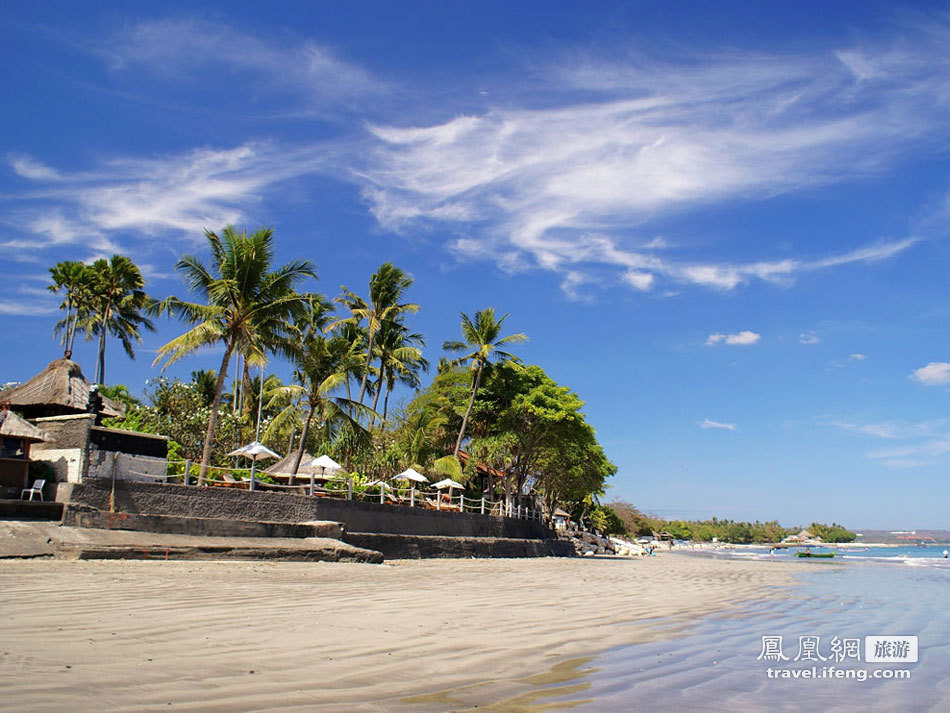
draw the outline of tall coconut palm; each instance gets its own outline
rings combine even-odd
[[[372,410],[378,411],[378,403],[381,393],[385,390],[385,397],[382,418],[384,422],[387,416],[389,395],[397,381],[416,389],[421,383],[419,372],[428,371],[429,363],[422,355],[422,348],[426,345],[422,334],[409,332],[405,325],[393,320],[387,320],[382,325],[377,335],[374,352],[379,364]]]
[[[453,453],[457,458],[471,412],[481,381],[484,368],[490,364],[493,357],[498,357],[504,360],[518,361],[516,357],[498,348],[509,344],[525,342],[528,338],[525,334],[521,333],[500,337],[502,326],[509,315],[505,314],[498,320],[493,306],[476,312],[474,320],[464,313],[461,313],[461,328],[464,341],[446,341],[443,345],[443,349],[450,352],[472,351],[455,359],[452,364],[470,363],[470,368],[474,371],[471,394],[467,408],[463,418]]]
[[[87,268],[88,287],[84,295],[86,315],[81,319],[88,339],[98,337],[99,342],[95,383],[105,384],[105,355],[107,334],[118,338],[128,356],[135,359],[133,342],[141,342],[139,327],[154,332],[155,326],[143,313],[152,302],[143,289],[144,280],[139,269],[130,258],[116,254],[109,259],[99,259]]]
[[[89,270],[84,263],[77,261],[61,261],[49,269],[52,281],[48,288],[53,293],[64,292],[64,299],[60,306],[61,310],[65,311],[65,317],[56,324],[54,330],[55,335],[61,335],[61,343],[64,349],[64,354],[67,358],[71,358],[77,325],[85,316],[84,311],[88,303],[87,295],[89,284]]]
[[[344,286],[342,296],[336,299],[349,309],[351,317],[340,320],[329,326],[333,328],[346,323],[360,323],[365,320],[367,324],[367,343],[358,401],[361,405],[365,396],[372,358],[375,338],[384,321],[397,319],[404,314],[418,312],[419,304],[403,302],[405,293],[413,283],[413,279],[399,268],[387,262],[383,264],[370,278],[368,303]]]
[[[156,363],[167,358],[166,366],[204,347],[222,344],[224,351],[218,371],[199,473],[199,483],[203,484],[208,470],[224,385],[232,355],[238,351],[251,363],[259,365],[265,363],[267,350],[290,331],[291,320],[306,309],[307,297],[296,292],[296,287],[307,277],[316,277],[315,266],[308,260],[294,260],[273,271],[273,230],[261,229],[249,236],[229,226],[220,234],[205,231],[212,257],[210,268],[193,255],[184,255],[175,266],[183,273],[190,290],[201,298],[204,302],[188,302],[172,296],[156,304],[156,313],[167,312],[194,326],[188,331],[159,349]]]
[[[298,471],[310,432],[312,427],[323,428],[337,424],[346,424],[360,432],[365,430],[350,414],[370,411],[368,409],[342,396],[333,396],[333,392],[342,386],[347,378],[346,366],[351,344],[339,336],[328,338],[321,334],[315,334],[301,344],[295,358],[296,366],[293,379],[299,383],[287,385],[268,391],[267,395],[271,403],[289,403],[285,410],[273,423],[279,425],[281,417],[297,415],[301,406],[306,406],[306,415],[303,422],[300,441],[290,472],[294,476]]]

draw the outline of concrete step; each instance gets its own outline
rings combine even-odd
[[[33,500],[18,500],[0,499],[0,519],[14,519],[60,521],[63,513],[63,504],[58,502]]]
[[[283,538],[219,537],[67,527],[46,522],[0,521],[0,559],[48,557],[70,559],[87,559],[212,560],[221,559],[299,561],[325,561],[381,563],[384,557],[378,552],[361,548],[332,538]]]
[[[63,525],[78,527],[214,537],[306,538],[319,537],[341,539],[345,530],[340,523],[327,521],[289,522],[279,522],[218,518],[115,512],[104,511],[86,506],[67,505],[63,518]]]
[[[524,539],[481,537],[457,537],[371,533],[348,533],[344,534],[344,541],[359,547],[381,552],[386,559],[465,558],[511,558],[534,557],[572,557],[576,554],[571,543],[555,539]]]

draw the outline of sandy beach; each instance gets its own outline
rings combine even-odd
[[[0,706],[3,710],[70,711],[287,711],[444,710],[449,700],[453,710],[523,697],[535,685],[571,679],[586,657],[616,646],[670,636],[703,614],[728,608],[741,601],[786,593],[792,582],[789,565],[663,556],[644,559],[428,560],[376,565],[309,563],[87,561],[8,561],[0,563],[0,578],[6,601],[0,659]]]

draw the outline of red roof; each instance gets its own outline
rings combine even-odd
[[[476,462],[476,473],[483,475],[488,475],[492,477],[502,478],[506,474],[482,462]],[[467,465],[470,458],[469,454],[465,451],[459,450],[458,456],[463,466]]]

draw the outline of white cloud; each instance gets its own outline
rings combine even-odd
[[[737,427],[735,424],[717,422],[709,419],[705,419],[699,424],[702,429],[720,429],[732,431],[735,431]]]
[[[705,342],[706,346],[712,346],[723,343],[727,345],[740,346],[744,346],[754,344],[760,340],[761,335],[748,330],[746,330],[733,334],[714,333],[710,335]]]
[[[863,361],[867,359],[867,355],[860,353],[853,353],[848,356],[852,360],[859,361]]]
[[[205,69],[224,68],[228,73],[229,85],[251,89],[254,98],[280,96],[285,103],[298,104],[303,111],[320,109],[330,103],[350,103],[385,91],[385,86],[356,64],[341,60],[327,47],[288,35],[266,39],[223,23],[191,19],[166,19],[142,22],[126,27],[107,43],[108,50],[95,49],[106,58],[116,74],[143,71],[179,85],[200,81]]]
[[[799,335],[799,343],[806,345],[811,345],[819,343],[820,339],[815,332],[811,331]]]
[[[945,128],[949,103],[926,97],[950,97],[950,61],[943,50],[945,32],[924,34],[913,47],[849,47],[835,54],[789,55],[725,54],[673,65],[636,58],[615,62],[576,57],[550,71],[550,84],[532,88],[546,98],[544,109],[501,106],[489,111],[457,115],[441,123],[413,126],[372,126],[377,144],[362,173],[365,197],[379,222],[398,231],[423,223],[464,229],[468,241],[481,243],[481,254],[514,265],[565,272],[590,263],[617,268],[634,290],[663,281],[729,291],[756,279],[786,285],[805,272],[892,258],[915,244],[912,238],[849,247],[829,256],[800,256],[760,261],[692,259],[684,250],[648,242],[643,234],[656,216],[714,204],[743,201],[833,183],[880,171],[926,136],[938,136]],[[474,215],[479,229],[471,231]]]
[[[54,181],[59,180],[61,176],[58,171],[28,156],[10,157],[10,164],[15,173],[20,176],[31,180],[40,181]]]
[[[199,240],[205,229],[217,230],[228,224],[246,222],[251,208],[259,203],[262,196],[284,181],[324,170],[333,152],[316,148],[289,148],[259,142],[227,149],[199,149],[181,154],[139,159],[112,159],[87,172],[74,174],[58,172],[58,183],[37,195],[27,191],[17,196],[17,205],[3,216],[7,223],[15,226],[24,236],[3,242],[6,247],[16,246],[25,253],[69,245],[82,246],[92,258],[119,250],[117,240],[133,241],[167,234],[178,239]]]
[[[847,420],[832,421],[827,424],[859,435],[878,439],[903,443],[886,448],[872,450],[865,454],[867,458],[889,468],[901,469],[934,465],[950,452],[950,419],[936,419],[922,422],[890,421],[864,423]]]
[[[950,383],[950,363],[944,362],[932,362],[916,370],[911,374],[910,378],[924,385],[929,386],[941,385]]]

